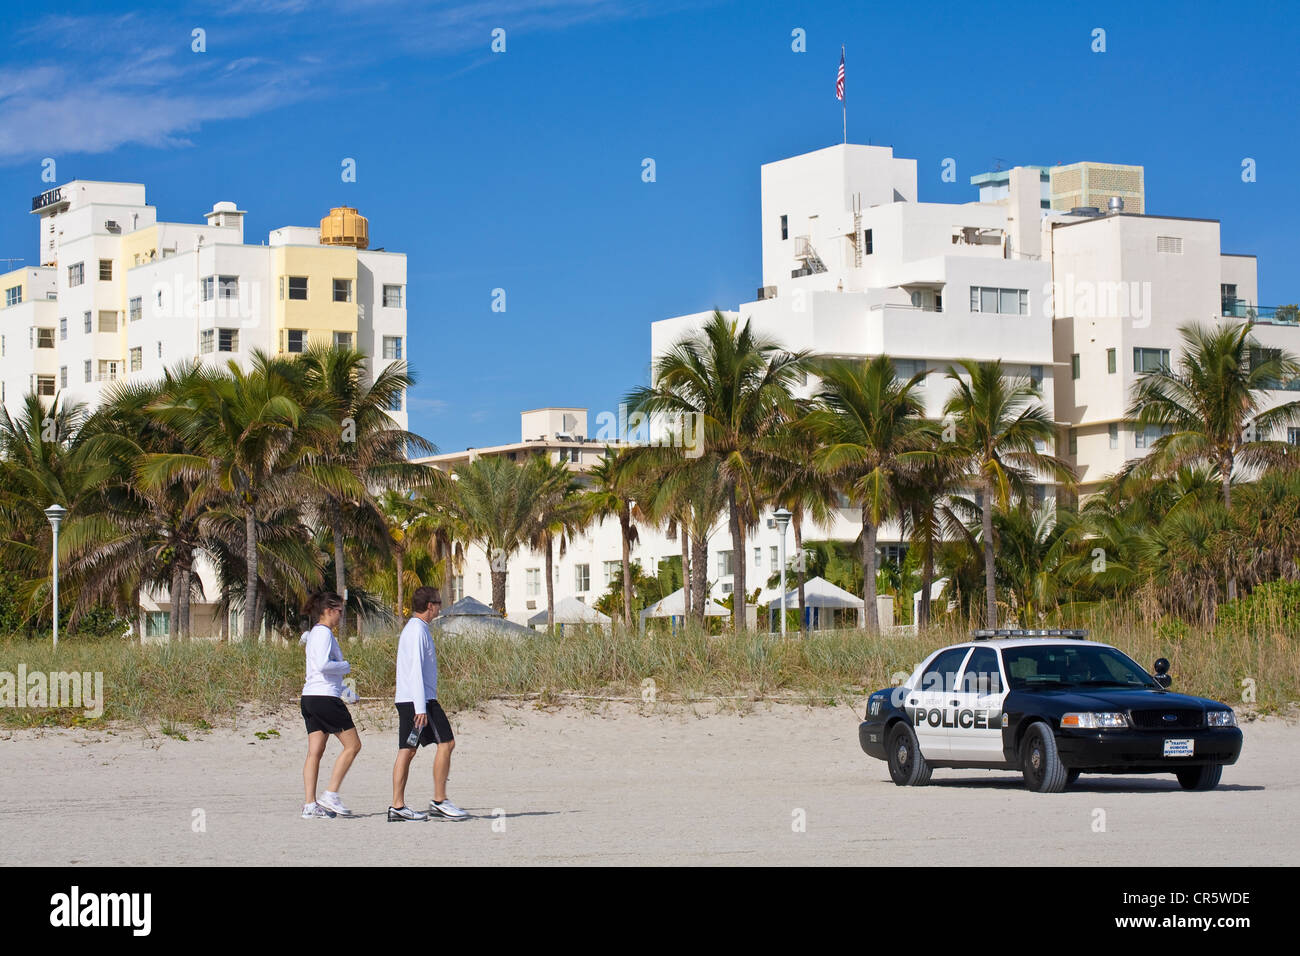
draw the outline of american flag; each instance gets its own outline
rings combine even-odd
[[[845,65],[844,52],[842,48],[841,60],[838,70],[836,84],[836,98],[843,101],[845,92]]]

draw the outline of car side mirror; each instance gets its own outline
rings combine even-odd
[[[1170,665],[1168,660],[1162,657],[1156,660],[1154,664],[1155,678],[1156,682],[1163,688],[1169,688],[1172,682],[1172,680],[1168,673]]]

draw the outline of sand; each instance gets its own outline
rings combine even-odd
[[[1213,793],[1182,793],[1172,776],[1085,777],[1066,794],[1026,793],[1017,773],[939,770],[927,788],[897,788],[883,765],[860,752],[849,706],[759,705],[749,713],[710,713],[660,704],[654,714],[633,703],[552,708],[497,702],[480,711],[450,715],[458,738],[448,795],[473,815],[464,822],[386,823],[396,729],[383,703],[354,707],[364,746],[341,791],[355,818],[313,821],[299,819],[305,730],[295,708],[176,739],[137,730],[0,730],[0,862],[19,865],[286,864],[896,864],[1275,865],[1295,863],[1300,842],[1300,727],[1274,718],[1246,724],[1243,756]],[[431,754],[422,750],[414,766],[407,802],[423,808],[431,795]],[[322,770],[322,788],[339,745],[332,740]],[[256,738],[272,728],[280,737]]]

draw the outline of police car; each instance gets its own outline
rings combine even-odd
[[[1020,770],[1029,789],[1044,793],[1061,792],[1083,773],[1173,773],[1184,790],[1211,790],[1219,783],[1223,767],[1237,761],[1243,741],[1233,709],[1223,703],[1169,692],[1168,660],[1156,660],[1154,677],[1113,646],[1086,640],[1086,630],[975,630],[974,640],[938,650],[925,659],[901,686],[872,693],[859,733],[860,746],[868,755],[886,761],[893,781],[900,786],[924,786],[935,768]]]

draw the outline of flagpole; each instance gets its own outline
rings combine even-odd
[[[845,82],[845,88],[844,97],[842,100],[843,126],[844,144],[847,144],[847,112],[846,108],[847,102],[847,82]],[[845,46],[842,44],[842,61],[844,61],[846,67],[845,54]]]

